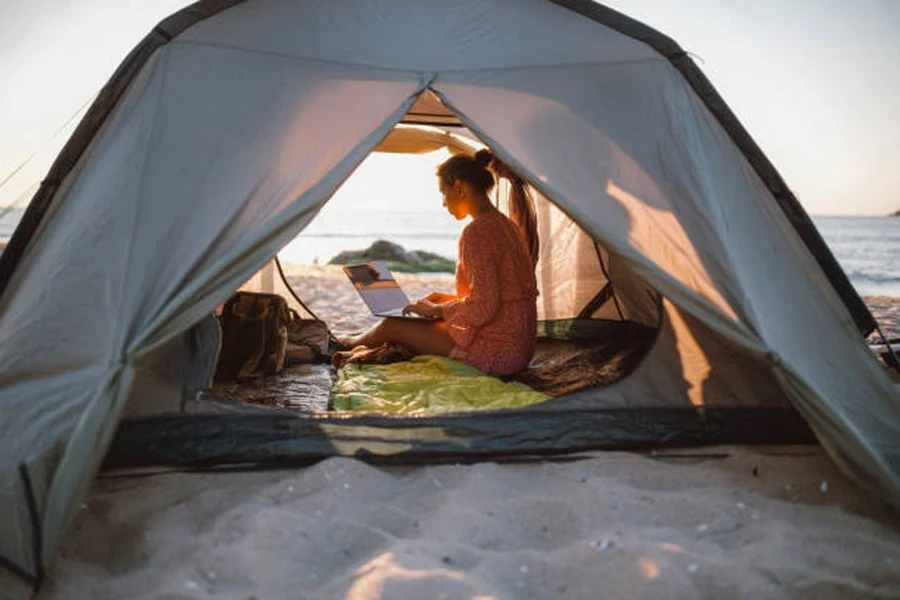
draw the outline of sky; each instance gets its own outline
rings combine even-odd
[[[784,178],[810,214],[884,214],[900,208],[900,34],[900,0],[754,0],[609,0],[606,4],[671,36],[692,56]],[[6,0],[0,15],[0,182],[35,152],[33,160],[0,190],[0,206],[13,202],[39,181],[83,113],[78,111],[88,103],[131,49],[164,17],[189,3],[184,0]]]

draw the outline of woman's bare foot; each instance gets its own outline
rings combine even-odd
[[[335,336],[335,340],[338,346],[338,350],[346,351],[354,348],[360,345],[360,340],[363,336],[363,334],[356,335],[351,335]]]

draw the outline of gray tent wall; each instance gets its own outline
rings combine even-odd
[[[388,28],[387,35],[357,39],[329,62],[270,52],[234,52],[257,28],[310,27],[309,37],[347,26],[332,11],[366,11],[352,2],[304,3],[310,22],[290,18],[301,4],[202,2],[165,21],[136,49],[103,92],[53,167],[0,263],[0,404],[2,411],[0,493],[10,518],[0,536],[0,590],[38,581],[105,451],[144,358],[198,320],[261,266],[314,216],[315,210],[402,116],[428,85],[469,127],[633,271],[665,296],[674,343],[659,345],[659,352],[675,350],[690,385],[707,385],[707,344],[753,362],[779,398],[785,393],[809,421],[832,456],[860,480],[893,501],[897,499],[898,407],[897,394],[858,338],[849,310],[864,331],[870,317],[850,287],[827,265],[830,255],[807,221],[794,219],[773,168],[749,150],[729,112],[699,84],[705,80],[675,45],[656,33],[644,40],[672,62],[656,60],[637,45],[619,44],[649,79],[667,91],[666,106],[650,106],[677,128],[665,133],[691,152],[658,159],[607,120],[629,108],[612,110],[609,115],[542,112],[556,120],[544,131],[515,111],[497,113],[498,98],[522,106],[543,101],[574,107],[567,93],[593,94],[584,85],[618,75],[588,61],[563,68],[490,68],[490,60],[510,57],[502,30],[486,41],[496,52],[475,54],[489,63],[466,65],[464,49],[449,45],[440,26],[468,27],[467,11],[548,32],[535,38],[561,52],[569,42],[588,54],[599,51],[613,30],[633,35],[634,22],[591,5],[570,5],[601,21],[601,26],[545,3],[388,3],[380,8],[397,18],[353,23],[360,27]],[[193,139],[184,128],[238,115],[249,104],[272,120],[260,131],[214,129],[210,139]],[[412,61],[439,58],[430,70],[364,65],[349,55],[374,56],[399,50]],[[198,156],[215,155],[213,170],[200,176],[175,160],[184,147]],[[339,99],[348,110],[337,135],[326,135],[321,126]],[[660,240],[627,234],[654,221],[673,228]],[[651,359],[626,383],[640,388],[655,378],[643,373],[665,362]],[[668,194],[654,195],[652,180],[671,180],[672,173],[687,173]],[[85,279],[78,274],[120,255],[123,265]],[[600,162],[561,161],[573,144]],[[90,340],[65,337],[73,319],[90,331]],[[51,326],[64,335],[50,341],[32,333]],[[673,264],[665,253],[679,247],[693,250]],[[547,135],[555,129],[575,133],[561,141]],[[322,154],[314,160],[302,152],[304,144]],[[299,33],[269,39],[306,40]],[[625,91],[641,82],[619,79]],[[188,44],[166,44],[181,33]],[[161,254],[180,257],[181,261],[157,261]],[[651,387],[669,397],[661,380]],[[391,30],[392,24],[408,24],[412,30]],[[253,81],[262,68],[270,79]],[[213,237],[191,245],[196,234]]]
[[[314,215],[316,206],[331,194],[407,110],[424,83],[418,76],[330,66],[310,70],[287,61],[268,69],[248,64],[240,75],[209,84],[213,71],[188,61],[170,63],[169,47],[153,55],[61,186],[83,201],[51,204],[35,235],[51,242],[30,247],[24,256],[29,266],[16,271],[2,299],[0,403],[3,407],[0,487],[9,519],[0,538],[0,555],[16,583],[38,581],[108,445],[123,407],[153,350],[195,322],[257,270]],[[200,211],[201,187],[162,190],[153,186],[203,186],[206,173],[182,173],[180,177],[154,177],[146,157],[147,143],[155,146],[154,155],[163,162],[191,141],[179,136],[185,127],[155,128],[155,122],[166,109],[198,117],[249,105],[266,112],[272,125],[260,131],[218,129],[219,138],[192,139],[203,146],[201,156],[228,148],[238,165],[224,159],[215,175],[221,190],[206,190],[207,206],[200,228],[218,228],[212,247],[196,244],[193,215]],[[324,124],[334,103],[346,96],[355,99],[354,117],[342,120],[343,136],[334,137]],[[56,323],[57,335],[24,349],[27,330]],[[175,205],[122,203],[119,198],[140,195],[177,200]],[[76,318],[91,334],[76,340],[64,332],[66,316]],[[274,85],[252,85],[254,73],[271,75],[273,68],[287,71]],[[179,94],[165,95],[178,82],[195,88],[187,95],[196,101],[187,108]],[[29,309],[23,301],[40,281],[54,281]],[[143,260],[162,247],[176,259],[155,266]],[[171,174],[184,166],[172,163],[156,165]],[[314,158],[301,152],[306,142],[318,150]],[[249,142],[257,135],[265,136],[259,147]],[[304,97],[309,101],[298,113],[294,109]],[[65,234],[73,228],[79,231],[78,240]],[[109,264],[109,257],[122,257],[120,264]]]
[[[682,75],[746,158],[777,202],[834,286],[864,336],[875,328],[875,321],[804,210],[777,171],[702,72],[683,49],[672,39],[644,24],[592,0],[550,0],[624,35],[643,42],[667,58]],[[61,182],[71,170],[134,77],[155,50],[164,45],[191,26],[246,0],[201,0],[174,14],[157,25],[126,58],[103,89],[50,169],[30,204],[15,235],[0,259],[0,296],[7,285],[23,251],[41,220]],[[416,121],[442,123],[443,118],[424,116]]]

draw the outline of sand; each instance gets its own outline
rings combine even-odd
[[[877,296],[873,297],[864,297],[863,299],[875,318],[885,336],[892,338],[900,337],[900,298],[896,298],[883,296]]]
[[[329,265],[289,265],[284,265],[285,273],[290,283],[316,316],[326,321],[336,333],[340,334],[361,331],[379,321],[373,317],[339,266]],[[455,293],[454,277],[451,273],[428,274],[417,274],[395,273],[396,278],[412,301],[425,296],[432,291],[439,291],[445,293]]]
[[[306,469],[221,474],[171,473],[141,477],[101,476],[81,511],[40,598],[228,599],[342,598],[900,598],[900,531],[897,516],[844,479],[817,447],[791,447],[774,456],[772,448],[719,447],[702,449],[706,458],[606,453],[569,463],[448,465],[411,469],[379,469],[351,459],[333,458]]]
[[[297,265],[285,264],[284,268],[288,279],[315,313],[340,331],[358,330],[377,322],[371,315],[339,267],[332,265]],[[414,274],[396,273],[396,278],[412,299],[426,295],[431,291],[454,292],[454,280],[452,274]],[[863,297],[886,336],[891,337],[900,336],[900,298],[881,296]]]
[[[818,446],[748,447],[728,446],[649,454],[613,452],[582,455],[579,460],[448,465],[411,468],[377,468],[352,459],[334,458],[305,469],[240,472],[178,472],[165,469],[101,472],[50,570],[39,598],[231,599],[346,598],[900,598],[900,514],[843,477]],[[302,290],[314,311],[343,331],[357,330],[372,322],[355,293],[336,268],[307,267]],[[452,290],[450,276],[398,276],[414,297],[433,289]],[[886,328],[900,333],[900,300],[866,299]]]

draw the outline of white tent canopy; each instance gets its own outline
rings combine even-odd
[[[152,354],[213,310],[299,232],[356,166],[409,112],[408,122],[462,123],[599,243],[623,273],[662,294],[670,333],[628,380],[608,391],[623,403],[731,398],[735,404],[794,404],[831,455],[860,481],[896,501],[900,493],[900,398],[860,337],[840,280],[786,207],[778,176],[741,141],[746,134],[710,106],[673,58],[690,62],[675,44],[659,36],[656,46],[627,35],[639,25],[589,3],[493,0],[324,0],[318,1],[250,0],[200,3],[162,23],[122,67],[59,160],[3,258],[0,309],[0,495],[8,522],[0,528],[0,554],[13,582],[39,579],[96,471],[129,398],[142,392]],[[565,298],[563,285],[545,301]]]

